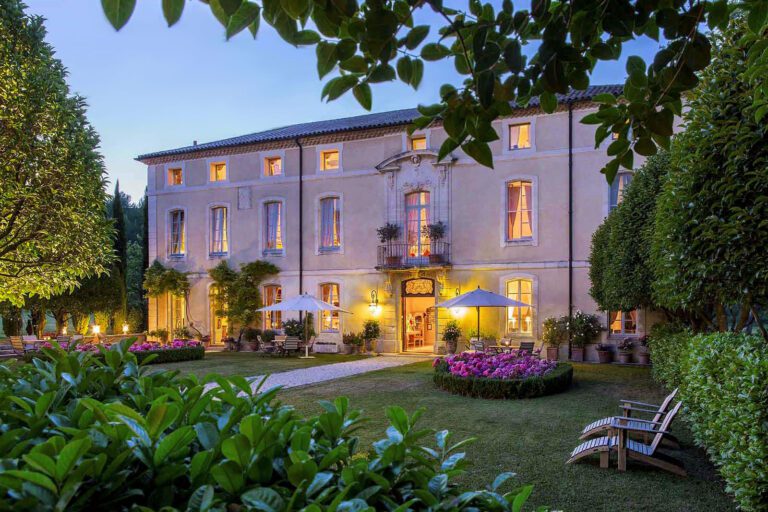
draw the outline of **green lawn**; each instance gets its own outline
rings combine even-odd
[[[320,354],[316,354],[314,359],[301,359],[296,356],[281,357],[249,352],[207,352],[203,360],[164,364],[153,367],[162,370],[178,370],[183,373],[193,373],[200,377],[204,377],[207,373],[218,373],[224,375],[234,375],[249,376],[269,374],[327,364],[357,360],[369,357],[364,355]]]
[[[367,448],[373,440],[383,437],[386,424],[384,410],[387,405],[400,405],[410,412],[420,407],[428,409],[421,420],[424,427],[452,430],[456,440],[474,436],[479,440],[468,448],[468,459],[473,464],[461,483],[479,488],[490,483],[498,472],[512,471],[518,474],[518,482],[536,485],[530,503],[571,511],[723,511],[736,509],[724,492],[724,485],[702,451],[692,446],[691,435],[680,420],[671,429],[683,442],[683,451],[675,453],[684,463],[690,476],[682,478],[632,463],[627,473],[618,473],[615,468],[600,470],[597,460],[573,465],[563,464],[577,443],[581,428],[592,420],[618,413],[617,400],[624,398],[658,403],[664,393],[651,381],[649,370],[605,365],[576,365],[575,386],[567,393],[528,400],[495,401],[460,397],[436,390],[431,381],[430,363],[419,363],[308,387],[283,390],[280,399],[306,413],[319,413],[318,400],[344,395],[349,397],[353,407],[363,409],[370,421],[361,433],[363,446]]]

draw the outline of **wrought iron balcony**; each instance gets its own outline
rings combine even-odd
[[[451,244],[440,241],[433,241],[427,245],[413,244],[402,242],[395,242],[379,246],[377,256],[377,270],[391,270],[430,267],[443,267],[450,266],[449,250]]]

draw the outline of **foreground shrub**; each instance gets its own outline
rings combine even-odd
[[[130,344],[128,351],[134,353],[139,364],[158,364],[198,360],[203,359],[205,354],[205,347],[195,340],[174,340],[170,345],[164,345],[148,342]],[[88,352],[100,357],[103,349],[109,349],[111,344],[86,344],[73,345],[70,349],[77,352]],[[31,363],[35,358],[45,359],[49,355],[44,351],[37,351],[24,354],[24,362]],[[41,348],[51,349],[60,346],[53,342],[45,342]]]
[[[409,416],[398,406],[386,410],[390,423],[385,438],[374,443],[368,456],[361,454],[356,433],[362,422],[359,412],[350,410],[346,398],[321,403],[324,412],[308,419],[275,400],[276,388],[262,393],[242,377],[209,376],[202,380],[192,375],[180,377],[177,372],[150,372],[139,364],[127,340],[95,354],[52,348],[44,349],[45,358],[12,368],[0,367],[0,510],[151,510],[257,510],[268,511],[479,510],[518,511],[531,492],[530,485],[506,494],[499,490],[513,475],[501,474],[487,491],[465,492],[452,482],[467,465],[461,450],[467,441],[453,444],[449,432],[438,432],[430,446],[421,445],[431,431],[415,428],[420,412]]]
[[[563,363],[547,362],[551,364],[551,368],[545,374],[523,378],[496,378],[469,376],[453,373],[448,359],[437,358],[433,365],[435,369],[433,380],[437,387],[455,394],[479,398],[500,399],[530,398],[563,392],[572,385],[573,369],[571,365]]]
[[[679,396],[684,405],[685,417],[690,424],[696,443],[705,448],[725,480],[728,492],[732,493],[741,509],[751,511],[768,511],[768,347],[762,337],[730,333],[705,334],[693,336],[687,333],[661,332],[651,338],[651,351],[654,364],[662,369],[654,374],[671,386],[680,387]]]

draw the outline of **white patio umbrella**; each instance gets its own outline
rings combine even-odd
[[[264,312],[273,311],[293,311],[304,312],[331,311],[335,311],[343,313],[351,313],[329,303],[323,301],[307,293],[304,293],[297,296],[259,309],[258,311]],[[303,358],[311,358],[314,356],[309,356],[308,351],[308,325],[305,320],[305,356],[300,356]]]
[[[499,308],[514,307],[529,307],[530,305],[504,296],[496,293],[484,290],[478,286],[477,289],[457,296],[434,306],[438,308],[471,307],[476,308],[477,316],[477,325],[478,341],[480,338],[480,307],[495,307]]]

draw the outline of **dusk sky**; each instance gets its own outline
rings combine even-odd
[[[83,95],[89,104],[88,118],[101,136],[102,148],[111,182],[119,178],[122,189],[138,200],[145,190],[146,168],[134,159],[138,154],[234,136],[301,122],[366,114],[350,94],[329,104],[320,101],[321,84],[316,73],[314,47],[297,49],[282,41],[271,27],[263,23],[258,38],[254,41],[246,30],[227,43],[223,30],[204,3],[195,1],[188,2],[180,22],[169,30],[162,15],[160,0],[141,0],[128,24],[116,33],[104,17],[99,1],[27,0],[29,12],[46,17],[47,38],[69,71],[69,83],[73,91]],[[426,63],[423,82],[417,92],[399,82],[374,86],[373,112],[413,107],[420,103],[433,103],[438,100],[438,88],[443,83],[461,83],[452,65],[447,63]],[[593,76],[592,84],[621,83],[625,79],[624,59],[620,62],[602,63]],[[639,55],[649,61],[656,49],[655,42],[627,45],[624,56]],[[428,13],[421,13],[417,24],[439,21]]]

